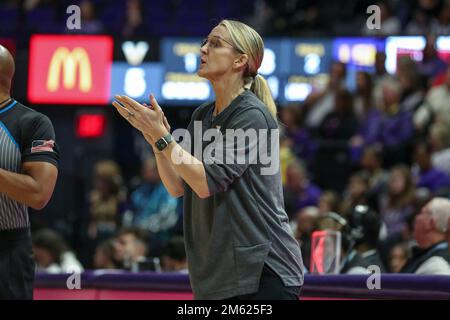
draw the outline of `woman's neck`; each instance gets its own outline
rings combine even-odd
[[[215,93],[216,99],[215,106],[215,110],[214,114],[216,115],[223,111],[227,107],[229,106],[232,101],[244,91],[243,85],[243,81],[234,77],[233,79],[228,79],[224,81],[222,80],[219,82],[211,82]]]

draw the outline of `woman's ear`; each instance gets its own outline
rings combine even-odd
[[[245,69],[248,63],[248,55],[246,54],[240,54],[234,61],[234,67],[238,69]]]

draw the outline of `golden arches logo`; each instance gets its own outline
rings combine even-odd
[[[78,85],[81,92],[89,92],[92,88],[92,71],[89,56],[84,48],[78,47],[75,48],[71,51],[65,47],[61,47],[55,51],[50,62],[47,79],[47,87],[48,91],[53,92],[57,91],[59,89],[60,81],[61,69],[63,69],[63,87],[68,90],[73,89],[75,86],[77,77],[77,68],[79,71],[79,83]]]

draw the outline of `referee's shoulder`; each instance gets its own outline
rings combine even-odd
[[[16,111],[17,115],[21,122],[30,124],[35,123],[50,123],[51,125],[51,121],[48,116],[29,107],[19,102],[17,102]]]

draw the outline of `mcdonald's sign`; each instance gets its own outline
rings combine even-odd
[[[31,38],[30,50],[28,86],[28,98],[31,103],[66,104],[105,104],[109,102],[111,75],[113,39],[107,36],[78,36],[36,35]]]

